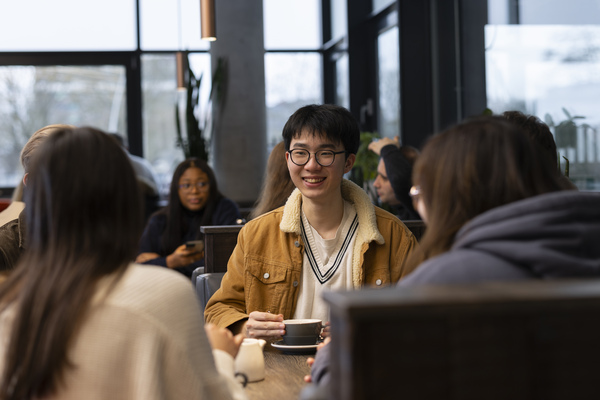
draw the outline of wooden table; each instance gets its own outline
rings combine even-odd
[[[250,400],[268,400],[297,399],[305,385],[304,376],[310,373],[310,368],[306,362],[307,358],[315,355],[299,355],[285,354],[274,348],[269,343],[265,345],[264,353],[265,359],[265,379],[261,381],[257,382],[248,383],[245,390],[247,395]]]

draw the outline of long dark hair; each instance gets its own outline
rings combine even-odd
[[[179,164],[174,172],[170,187],[168,205],[157,213],[166,215],[166,228],[161,237],[161,244],[163,251],[169,254],[175,250],[181,243],[182,239],[190,229],[196,229],[196,238],[201,238],[201,234],[199,230],[200,226],[211,225],[212,217],[218,203],[224,196],[219,192],[215,175],[211,167],[203,160],[196,158],[189,158]],[[179,195],[179,182],[181,177],[188,168],[198,168],[206,174],[209,180],[209,195],[205,207],[201,210],[195,213],[190,227],[189,218],[185,217],[192,212],[183,207]]]
[[[470,220],[487,211],[506,204],[545,193],[562,190],[564,186],[560,182],[558,174],[548,171],[533,143],[517,126],[499,117],[479,117],[465,121],[435,136],[427,142],[415,164],[413,172],[413,184],[420,186],[421,198],[425,205],[427,213],[427,230],[420,242],[420,251],[414,253],[408,260],[409,266],[416,266],[425,260],[449,250],[459,229]]]
[[[269,157],[260,196],[248,218],[251,219],[284,205],[289,196],[295,188],[294,184],[289,173],[285,156],[285,148],[283,140],[277,144],[273,149]]]
[[[27,231],[27,248],[17,267],[0,287],[0,310],[15,307],[15,316],[11,329],[0,385],[0,396],[3,400],[41,398],[55,394],[63,382],[67,369],[77,367],[68,360],[68,351],[87,312],[98,280],[113,273],[119,278],[134,257],[143,225],[140,204],[141,200],[133,169],[126,155],[116,142],[106,134],[93,128],[65,128],[54,133],[40,148],[32,162],[25,199]]]

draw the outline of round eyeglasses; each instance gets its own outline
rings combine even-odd
[[[191,191],[195,187],[198,191],[203,192],[208,191],[209,187],[209,182],[201,181],[193,184],[191,183],[185,183],[179,184],[179,188],[185,191]]]
[[[315,154],[315,159],[318,164],[323,167],[327,167],[333,164],[335,160],[335,155],[345,153],[345,151],[336,152],[329,150],[321,150],[314,153],[310,153],[309,151],[302,149],[295,149],[287,152],[290,156],[291,161],[295,164],[299,166],[303,166],[307,164],[310,160],[311,154]]]
[[[409,195],[413,201],[414,202],[418,202],[420,199],[421,192],[420,190],[420,186],[412,186],[409,191]]]

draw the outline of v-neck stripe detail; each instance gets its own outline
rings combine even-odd
[[[316,260],[315,254],[306,235],[306,229],[303,222],[301,225],[302,238],[305,244],[307,257],[313,271],[318,281],[323,284],[331,279],[341,264],[345,254],[358,228],[358,215],[356,214],[344,239],[342,245],[335,258],[333,265],[324,273],[322,273]]]

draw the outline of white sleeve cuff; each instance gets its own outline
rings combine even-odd
[[[215,365],[219,373],[226,376],[234,376],[235,370],[234,360],[232,356],[228,353],[222,350],[218,349],[213,349],[213,356],[215,361]]]

